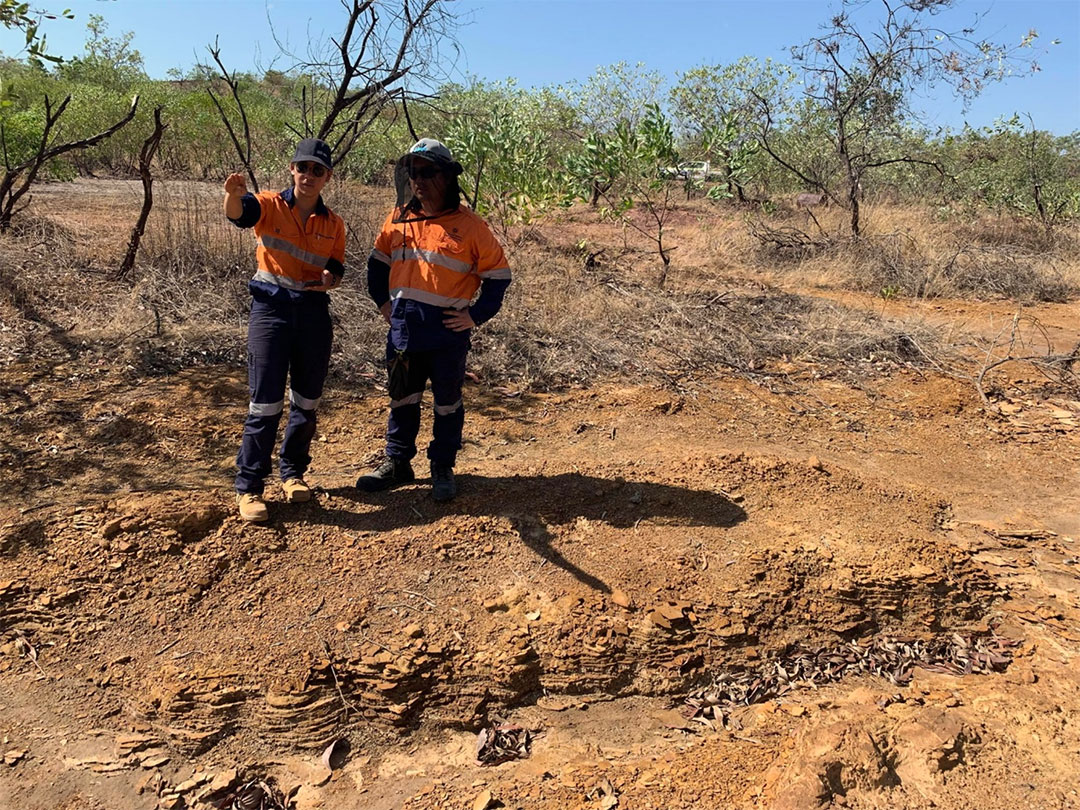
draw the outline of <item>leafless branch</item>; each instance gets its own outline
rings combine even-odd
[[[235,72],[230,73],[223,64],[217,37],[214,45],[206,47],[217,66],[221,77],[229,88],[239,113],[243,134],[243,145],[235,131],[228,115],[211,87],[207,87],[207,91],[218,111],[220,117],[225,126],[239,158],[251,182],[253,191],[258,194],[259,188],[252,165],[252,141],[246,112],[239,94],[239,86]]]
[[[992,403],[986,393],[984,383],[989,372],[1009,363],[1019,362],[1031,364],[1053,382],[1065,385],[1074,390],[1080,387],[1080,379],[1074,371],[1074,366],[1080,359],[1080,343],[1068,354],[1055,353],[1052,341],[1044,326],[1035,318],[1024,314],[1020,309],[1011,320],[1008,338],[1005,342],[1005,357],[994,357],[1001,344],[999,339],[995,339],[988,348],[982,366],[973,381],[980,398],[987,409],[997,415],[1001,415],[1000,409]],[[1031,353],[1021,331],[1024,326],[1034,330],[1046,345],[1043,353]]]
[[[304,129],[329,143],[336,163],[342,161],[363,135],[396,100],[405,102],[416,97],[405,88],[406,79],[433,83],[432,67],[438,64],[438,47],[449,32],[451,16],[447,10],[448,0],[398,0],[396,5],[390,0],[340,0],[347,15],[341,35],[330,39],[331,48],[297,60],[293,71],[310,78],[303,91],[301,115]],[[279,42],[284,51],[287,45]]]
[[[12,167],[8,167],[0,183],[0,232],[7,231],[18,202],[29,190],[41,169],[47,162],[73,150],[87,149],[108,138],[134,118],[137,109],[139,97],[135,95],[126,115],[110,127],[90,137],[75,141],[49,144],[53,131],[71,100],[70,94],[55,108],[46,94],[45,99],[45,121],[40,141],[36,153],[26,160]]]
[[[161,106],[154,110],[154,131],[144,142],[139,155],[139,170],[144,192],[144,198],[140,214],[130,236],[128,247],[124,258],[117,272],[118,279],[124,279],[133,267],[138,248],[153,204],[151,165],[167,125],[163,124],[161,118]]]

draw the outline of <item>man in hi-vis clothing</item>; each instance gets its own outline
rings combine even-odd
[[[239,228],[253,228],[257,241],[257,271],[248,286],[252,297],[248,333],[249,408],[237,461],[236,491],[240,516],[247,521],[266,521],[269,515],[263,497],[264,479],[271,471],[271,457],[284,404],[288,376],[289,416],[279,454],[279,468],[287,502],[310,501],[312,493],[303,477],[311,460],[309,452],[316,428],[316,414],[328,369],[332,339],[328,291],[339,285],[344,272],[345,228],[343,220],[324,205],[320,194],[333,173],[330,147],[320,139],[302,139],[289,166],[293,186],[280,192],[248,193],[243,174],[230,174],[225,183],[224,213]]]
[[[426,452],[431,465],[432,497],[440,502],[453,498],[457,492],[453,471],[462,436],[465,412],[462,391],[472,328],[492,318],[499,310],[512,277],[503,250],[483,219],[461,204],[458,178],[462,169],[442,143],[425,137],[396,163],[398,203],[383,225],[368,261],[368,291],[389,325],[387,344],[390,401],[385,462],[357,481],[357,488],[371,493],[414,481],[411,459],[416,455],[423,392],[430,379],[433,403],[433,437]]]

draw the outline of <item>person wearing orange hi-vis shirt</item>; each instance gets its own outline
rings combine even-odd
[[[396,164],[397,204],[384,223],[368,260],[368,291],[388,324],[387,360],[390,403],[385,461],[376,469],[358,479],[357,488],[371,493],[414,481],[411,459],[416,455],[423,392],[430,379],[434,409],[432,439],[426,450],[431,469],[432,497],[438,501],[450,500],[458,493],[453,471],[461,445],[465,412],[462,392],[472,329],[497,315],[512,275],[502,248],[484,220],[462,204],[458,178],[463,169],[444,144],[426,137],[417,142]]]
[[[249,408],[238,457],[235,484],[239,513],[242,519],[261,523],[270,516],[263,498],[265,477],[269,475],[278,426],[284,409],[287,379],[289,391],[289,416],[279,454],[280,475],[287,502],[309,501],[313,493],[303,477],[311,461],[309,450],[316,431],[316,415],[329,365],[332,333],[328,291],[338,286],[344,273],[345,231],[344,221],[323,204],[321,192],[332,175],[332,151],[322,139],[301,140],[289,167],[293,185],[281,192],[248,193],[243,174],[231,174],[225,182],[224,214],[239,228],[254,228],[258,269],[248,286],[252,297],[248,331]]]

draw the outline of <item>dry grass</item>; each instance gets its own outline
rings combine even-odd
[[[935,219],[932,210],[917,207],[880,206],[867,209],[863,221],[863,237],[856,243],[847,238],[847,213],[833,209],[816,213],[818,224],[790,213],[756,225],[759,244],[752,259],[760,266],[777,266],[812,284],[864,291],[889,297],[958,298],[973,300],[1011,300],[1019,303],[1069,301],[1080,292],[1080,228],[1074,225],[1048,230],[1037,223],[996,216],[973,219]]]
[[[750,374],[761,373],[778,361],[842,363],[867,360],[920,361],[920,349],[937,345],[929,329],[885,322],[872,313],[852,310],[830,302],[753,285],[738,285],[722,290],[683,283],[678,289],[659,290],[655,285],[602,273],[583,271],[572,256],[525,250],[519,252],[518,277],[503,314],[476,338],[477,362],[486,373],[538,388],[569,384],[587,384],[596,378],[619,374],[631,377],[659,379],[681,385],[724,369]]]
[[[680,206],[669,240],[676,248],[666,290],[658,288],[659,261],[639,238],[581,207],[514,233],[508,245],[516,280],[499,317],[475,335],[472,365],[486,379],[534,389],[585,383],[615,374],[682,385],[724,369],[756,376],[787,362],[867,367],[866,363],[921,363],[942,349],[929,327],[884,319],[876,313],[778,289],[797,279],[877,292],[895,288],[896,294],[926,296],[974,294],[1052,300],[1071,294],[1075,276],[1055,267],[1074,267],[1072,243],[1060,239],[1038,256],[1001,243],[1000,228],[968,222],[962,250],[954,224],[934,222],[917,208],[872,209],[866,220],[878,235],[806,256],[780,257],[761,251],[746,229],[747,212],[699,201]],[[157,184],[155,206],[133,276],[122,283],[113,277],[140,201],[129,185],[82,181],[47,193],[21,227],[0,242],[0,309],[5,321],[0,337],[0,361],[12,361],[45,344],[71,357],[92,354],[122,361],[138,373],[169,373],[190,364],[222,363],[243,366],[247,300],[246,282],[255,267],[251,234],[229,226],[220,213],[220,191],[215,185],[175,182]],[[385,329],[366,293],[364,265],[375,234],[392,201],[390,189],[333,185],[329,202],[349,225],[346,283],[332,298],[336,334],[333,373],[343,379],[380,379]],[[847,213],[833,209],[818,215],[825,230],[842,229]],[[774,220],[789,227],[804,225],[792,211]]]

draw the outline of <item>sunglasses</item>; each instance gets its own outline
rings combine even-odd
[[[433,166],[426,166],[422,167],[416,166],[408,166],[408,175],[410,179],[431,179],[440,174],[441,170]]]
[[[296,171],[302,174],[308,174],[317,178],[322,178],[327,171],[325,167],[317,163],[302,161],[294,164]]]

